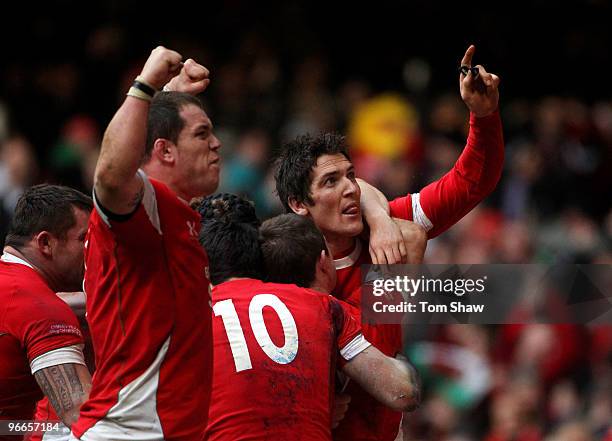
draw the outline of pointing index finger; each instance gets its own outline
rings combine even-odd
[[[475,51],[475,47],[474,45],[470,45],[466,51],[461,61],[461,65],[466,65],[470,67],[472,66],[472,61],[473,55]]]

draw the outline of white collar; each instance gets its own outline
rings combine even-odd
[[[25,265],[33,269],[34,269],[32,265],[28,262],[14,255],[7,252],[4,252],[0,258],[2,261],[10,263],[15,263]]]
[[[334,260],[334,265],[337,271],[338,270],[350,267],[354,265],[358,259],[361,253],[362,249],[362,245],[360,240],[357,237],[354,250],[348,255],[342,258]]]

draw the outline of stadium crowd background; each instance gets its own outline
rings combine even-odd
[[[377,2],[376,8],[353,10],[353,6],[292,2],[264,4],[235,0],[189,9],[188,4],[144,11],[134,1],[86,4],[68,0],[30,10],[20,5],[0,32],[4,47],[0,75],[0,229],[3,236],[17,197],[26,186],[45,181],[70,185],[89,192],[102,132],[150,50],[160,43],[210,67],[212,82],[203,99],[224,147],[221,190],[244,194],[253,199],[263,219],[282,210],[273,189],[270,158],[283,141],[303,133],[336,130],[347,134],[358,174],[382,189],[389,198],[417,190],[449,170],[465,143],[468,116],[458,92],[456,67],[469,42],[476,44],[476,61],[501,77],[501,109],[507,150],[504,174],[496,192],[449,232],[430,242],[425,261],[433,263],[612,263],[612,89],[609,85],[612,70],[608,63],[612,32],[607,24],[612,8],[608,1],[532,2],[493,8],[483,2],[447,4],[440,2]],[[571,440],[612,439],[612,329],[566,325],[517,325],[495,326],[426,326],[408,330],[408,349],[426,379],[424,406],[405,420],[406,439]]]

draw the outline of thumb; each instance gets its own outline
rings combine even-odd
[[[207,88],[210,83],[210,79],[202,79],[202,80],[190,83],[188,90],[189,89],[188,93],[193,94],[191,95],[196,95],[202,92]]]
[[[199,64],[194,60],[190,58],[185,62],[184,66],[185,72],[190,79],[194,81],[198,81],[208,77],[210,72],[203,66]]]

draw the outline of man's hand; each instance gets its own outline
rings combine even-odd
[[[427,243],[427,233],[422,227],[411,221],[381,216],[376,218],[370,218],[370,230],[369,251],[372,259],[372,263],[381,265],[390,264],[419,264],[423,262],[424,255]]]
[[[368,226],[370,231],[369,244],[369,251],[373,264],[395,264],[406,263],[406,257],[407,253],[402,236],[400,231],[391,218],[389,212],[389,203],[383,193],[373,186],[361,179],[357,178],[357,182],[361,190],[361,206],[364,219]]]
[[[192,95],[196,95],[204,91],[208,86],[210,82],[209,75],[209,70],[192,59],[187,59],[184,64],[179,74],[172,78],[168,84],[164,88],[164,90],[169,91],[184,92]]]
[[[419,264],[423,262],[425,252],[428,238],[427,233],[424,228],[414,222],[402,219],[393,218],[393,219],[401,233],[405,247],[407,251],[406,256],[406,263],[411,264]]]
[[[389,264],[402,264],[407,262],[407,251],[402,233],[398,224],[391,218],[385,214],[368,219],[370,230],[369,251],[373,264],[378,264],[382,265]]]
[[[332,429],[336,428],[344,417],[348,409],[349,404],[351,400],[350,395],[344,394],[336,394],[334,400],[332,412]]]
[[[482,65],[477,65],[478,70],[478,74],[474,75],[470,69],[467,70],[467,75],[461,72],[459,81],[461,97],[466,104],[470,111],[478,117],[484,117],[494,112],[498,106],[499,96],[498,87],[500,80],[498,76],[487,72]],[[472,60],[475,50],[475,46],[471,45],[467,50],[461,62],[461,66],[472,67]]]
[[[161,45],[153,49],[142,70],[140,76],[147,84],[159,90],[180,72],[182,64],[182,57],[179,53],[166,48]]]

